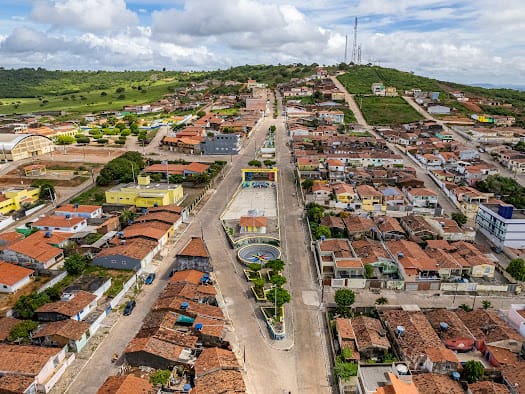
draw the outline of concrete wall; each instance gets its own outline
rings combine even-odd
[[[53,286],[59,282],[63,279],[68,275],[66,271],[63,272],[55,277],[40,288],[37,291],[37,293],[40,293]]]

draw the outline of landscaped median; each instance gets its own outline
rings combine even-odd
[[[243,269],[246,279],[252,282],[251,290],[257,302],[266,303],[261,307],[261,311],[266,321],[268,328],[273,339],[280,340],[286,337],[284,313],[284,304],[290,302],[291,298],[289,292],[282,287],[286,282],[286,278],[281,274],[284,268],[285,262],[279,258],[261,263],[255,263],[249,264],[249,269]],[[266,272],[261,274],[262,269]]]

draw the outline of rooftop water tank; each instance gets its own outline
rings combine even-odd
[[[195,329],[199,331],[201,331],[203,327],[203,324],[199,323],[198,322],[195,326]]]
[[[500,204],[498,208],[498,214],[502,217],[506,219],[512,219],[513,211],[513,205],[504,204]]]
[[[441,331],[446,331],[448,328],[448,324],[446,322],[442,322],[441,321],[440,326]]]
[[[186,302],[184,302],[181,304],[181,308],[184,310],[187,310],[189,306],[190,305]]]
[[[399,375],[408,375],[409,371],[408,367],[406,365],[402,364],[397,364],[396,367],[395,367]]]
[[[460,377],[460,373],[459,373],[455,371],[451,374],[453,380],[458,381],[459,381]]]
[[[189,384],[184,384],[183,388],[183,392],[188,393],[191,391],[191,385]]]
[[[397,335],[401,336],[404,335],[405,331],[405,330],[404,326],[398,326],[397,325],[396,330]]]

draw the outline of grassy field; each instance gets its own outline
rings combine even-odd
[[[342,110],[344,113],[344,120],[345,124],[353,123],[357,123],[357,121],[353,112],[348,108],[343,108]]]
[[[343,84],[350,93],[357,94],[372,94],[371,89],[372,84],[378,82],[382,82],[387,86],[394,86],[402,95],[406,89],[418,88],[424,91],[443,91],[437,80],[418,76],[407,72],[403,72],[398,70],[373,66],[360,66],[351,69],[344,74],[338,77],[339,81]]]
[[[123,83],[116,87],[111,89],[105,89],[85,91],[81,93],[70,93],[72,94],[42,96],[38,98],[6,98],[0,99],[0,113],[8,114],[17,113],[23,113],[47,111],[88,112],[93,112],[105,110],[117,110],[121,109],[126,105],[141,104],[155,101],[164,95],[171,92],[169,91],[180,84],[172,80],[167,81],[166,80],[145,82],[144,86],[134,82],[126,85]],[[123,88],[124,91],[117,93],[117,88]],[[140,91],[137,86],[141,86]]]
[[[372,125],[396,125],[418,121],[422,119],[422,116],[400,97],[387,97],[364,96],[356,98],[357,103],[361,106],[362,113],[368,123]]]
[[[226,108],[217,110],[213,110],[210,112],[220,114],[222,115],[235,116],[239,114],[239,109],[234,107],[230,107],[232,108]]]

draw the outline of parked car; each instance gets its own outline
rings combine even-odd
[[[155,273],[150,273],[147,277],[145,281],[145,284],[149,285],[152,284],[156,276]]]
[[[173,276],[176,271],[176,269],[174,268],[170,270],[169,274],[169,278],[173,277]]]
[[[491,248],[493,252],[494,251],[497,254],[501,254],[503,251],[500,247],[496,246],[492,246]]]
[[[135,300],[131,300],[129,301],[128,301],[124,309],[124,310],[123,314],[126,316],[130,315],[135,307],[136,306],[136,302]]]

